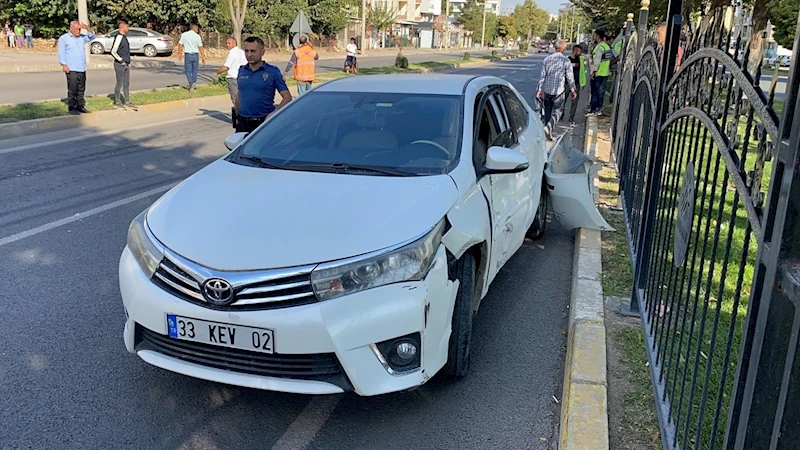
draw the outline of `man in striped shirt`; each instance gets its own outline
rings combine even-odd
[[[566,94],[566,83],[571,91],[571,97],[574,101],[577,96],[572,64],[568,58],[564,55],[567,45],[565,40],[561,39],[556,42],[555,49],[557,51],[544,59],[537,91],[537,98],[542,99],[544,106],[544,114],[542,120],[545,125],[544,129],[548,140],[552,140],[552,130],[560,119],[563,113]]]

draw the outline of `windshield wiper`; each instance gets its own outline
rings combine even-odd
[[[259,167],[275,169],[281,169],[280,167],[266,162],[266,161],[259,157],[255,156],[243,155],[239,155],[238,159],[246,161],[255,165]]]
[[[359,171],[377,173],[385,175],[406,177],[410,176],[414,176],[414,174],[409,172],[401,171],[389,168],[361,165],[338,162],[337,163],[325,164],[303,163],[286,164],[285,167],[289,168],[304,169],[326,169],[336,171]]]

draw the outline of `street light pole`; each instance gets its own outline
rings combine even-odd
[[[483,21],[482,25],[481,44],[481,49],[483,49],[484,48],[485,36],[486,13],[486,3],[482,4],[483,10]]]
[[[87,0],[78,0],[77,3],[78,14],[78,18],[79,22],[84,24],[89,25],[88,10],[87,4]],[[91,52],[90,52],[88,44],[85,47],[86,59],[87,65],[90,61],[90,56]]]
[[[366,32],[366,12],[367,4],[366,0],[362,0],[361,21],[361,48],[362,56],[365,52]]]

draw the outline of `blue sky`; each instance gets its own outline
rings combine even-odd
[[[537,0],[536,2],[538,6],[548,11],[553,14],[556,14],[558,10],[560,5],[566,1],[564,0]],[[512,8],[518,4],[522,3],[524,0],[502,0],[501,6],[504,10],[507,7]]]

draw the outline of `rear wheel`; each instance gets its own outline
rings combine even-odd
[[[456,277],[459,281],[459,286],[452,317],[452,330],[449,342],[448,359],[442,371],[448,375],[454,377],[462,377],[466,375],[469,368],[471,339],[472,335],[472,321],[473,317],[472,304],[475,294],[477,266],[474,256],[470,253],[465,253],[456,264]]]
[[[537,240],[542,238],[546,229],[546,220],[548,204],[548,199],[545,182],[543,179],[540,200],[535,217],[531,226],[525,235],[530,239]]]
[[[157,50],[154,46],[150,45],[146,45],[143,50],[144,51],[144,55],[148,57],[153,57],[157,56]]]

